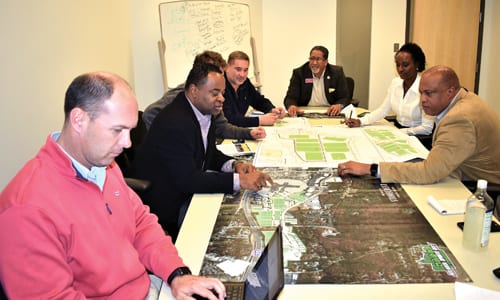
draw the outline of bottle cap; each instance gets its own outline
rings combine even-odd
[[[479,179],[477,182],[477,187],[481,189],[486,189],[487,187],[487,181],[483,179]]]

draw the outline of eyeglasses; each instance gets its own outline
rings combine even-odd
[[[309,61],[312,61],[321,62],[325,60],[321,57],[309,57]]]

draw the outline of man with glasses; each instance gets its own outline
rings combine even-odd
[[[329,53],[328,49],[322,46],[314,46],[310,52],[309,61],[298,68],[294,69],[290,82],[287,93],[284,100],[284,104],[288,111],[289,116],[294,117],[304,112],[297,107],[302,106],[327,106],[326,114],[333,116],[339,115],[343,107],[350,103],[348,87],[342,67],[334,65],[328,63],[328,57]]]

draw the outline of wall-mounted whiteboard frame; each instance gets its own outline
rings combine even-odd
[[[196,55],[206,50],[218,51],[226,60],[230,52],[237,50],[245,52],[253,59],[250,65],[249,74],[254,74],[256,78],[252,78],[256,86],[260,86],[260,78],[257,64],[255,42],[252,36],[249,4],[225,1],[203,0],[187,0],[183,1],[164,2],[159,4],[159,11],[161,35],[161,39],[158,43],[164,87],[165,90],[176,86],[185,81]]]

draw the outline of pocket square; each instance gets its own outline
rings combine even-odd
[[[335,88],[329,88],[328,91],[329,93],[333,93],[335,90]]]

